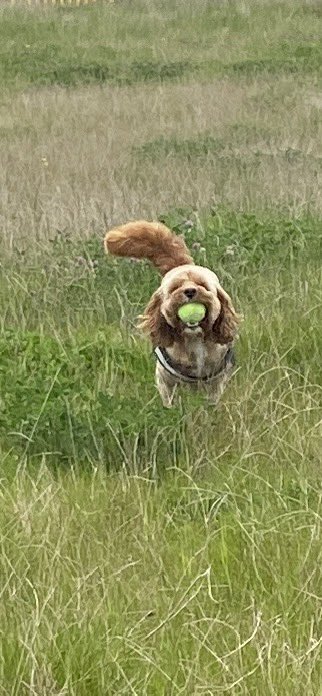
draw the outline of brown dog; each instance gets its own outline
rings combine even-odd
[[[156,372],[156,382],[164,406],[171,407],[176,387],[182,383],[205,390],[213,403],[217,403],[233,371],[234,364],[233,343],[237,333],[239,318],[228,295],[221,286],[215,273],[206,267],[195,265],[183,239],[177,236],[161,223],[142,221],[136,221],[113,229],[106,234],[104,243],[106,251],[114,255],[141,259],[146,258],[164,275],[160,287],[152,296],[141,319],[141,327],[149,335],[157,357]],[[190,302],[197,302],[206,306],[206,317],[198,324],[190,326],[180,320],[177,313],[180,306]]]

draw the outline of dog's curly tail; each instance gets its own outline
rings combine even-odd
[[[104,241],[105,250],[112,255],[142,259],[148,259],[163,275],[172,269],[185,264],[194,264],[193,260],[182,237],[177,236],[161,223],[157,222],[150,222],[141,220],[139,221],[131,222],[115,228],[107,232]]]

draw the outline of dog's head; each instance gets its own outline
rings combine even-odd
[[[190,302],[202,303],[206,308],[206,316],[197,327],[206,337],[211,338],[217,343],[224,344],[232,342],[236,334],[239,320],[228,294],[223,290],[215,273],[205,267],[189,264],[180,266],[171,270],[165,275],[159,288],[153,295],[141,319],[141,326],[149,335],[154,346],[168,347],[189,332],[197,330],[187,327],[178,317],[178,309],[183,305]]]

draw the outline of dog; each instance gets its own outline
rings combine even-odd
[[[230,297],[221,286],[217,276],[212,270],[195,264],[182,237],[176,235],[162,223],[139,220],[112,229],[105,235],[104,244],[106,252],[115,256],[149,260],[156,267],[163,277],[160,286],[152,296],[140,320],[139,327],[149,335],[156,358],[156,383],[164,407],[171,408],[177,387],[182,384],[204,391],[213,405],[217,404],[234,370],[234,352],[233,345],[237,335],[240,318],[234,308]],[[206,309],[206,315],[197,325],[187,325],[178,318],[178,310],[183,304],[194,302],[203,304]]]

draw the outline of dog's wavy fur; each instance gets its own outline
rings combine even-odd
[[[234,308],[230,297],[221,286],[217,277],[210,269],[195,265],[183,238],[176,235],[161,223],[141,220],[125,224],[111,230],[105,235],[104,244],[107,252],[116,256],[147,259],[157,268],[163,277],[160,287],[152,296],[140,320],[140,326],[149,336],[154,347],[158,346],[167,349],[172,358],[176,363],[200,373],[200,378],[209,371],[216,372],[216,365],[220,363],[227,348],[235,339],[240,319]],[[206,318],[200,324],[197,330],[191,330],[178,319],[178,308],[191,300],[186,294],[193,292],[193,301],[203,303],[207,310]],[[157,384],[165,406],[171,405],[174,389],[176,385],[175,381],[158,363],[157,368]],[[225,370],[220,381],[212,386],[213,400],[217,401],[232,370]]]
[[[139,259],[145,258],[152,262],[163,276],[170,270],[181,265],[188,264],[193,264],[193,260],[188,251],[183,238],[176,236],[162,223],[141,220],[128,223],[114,229],[107,233],[105,237],[105,247],[108,252],[114,255]]]

